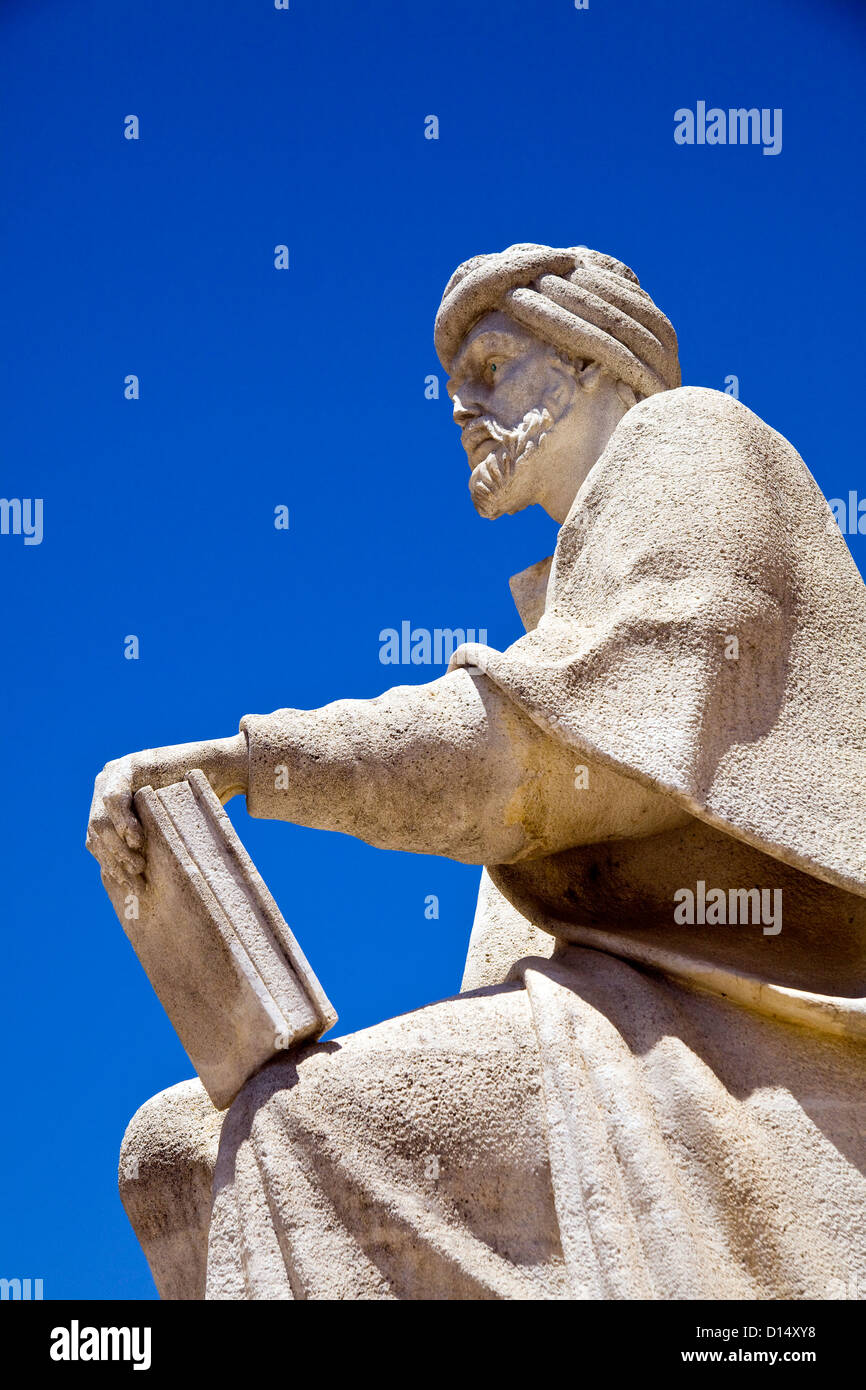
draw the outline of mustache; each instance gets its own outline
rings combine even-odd
[[[474,420],[461,431],[462,439],[465,445],[472,447],[477,444],[481,444],[488,439],[493,445],[511,447],[516,438],[518,432],[525,422],[521,422],[521,426],[511,429],[502,426],[492,416],[483,416]]]
[[[488,415],[478,417],[462,429],[461,433],[464,441],[471,440],[475,435],[480,439],[486,435],[494,444],[503,445],[511,450],[516,447],[520,449],[537,435],[551,427],[553,423],[553,419],[546,407],[535,407],[530,409],[516,426],[510,428],[502,425],[493,417]]]

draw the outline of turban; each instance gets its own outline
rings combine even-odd
[[[517,244],[500,253],[475,256],[459,266],[447,284],[436,319],[434,334],[437,354],[448,373],[464,336],[485,313],[500,310],[572,359],[598,362],[643,397],[681,385],[676,332],[628,267],[612,257],[581,247],[558,249],[532,244]]]

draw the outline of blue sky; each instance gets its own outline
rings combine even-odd
[[[8,1030],[0,1155],[0,1276],[43,1277],[46,1297],[154,1297],[149,1271],[116,1197],[117,1151],[126,1122],[144,1100],[192,1070],[118,923],[82,844],[94,776],[108,759],[144,747],[233,733],[242,714],[377,694],[390,683],[436,678],[441,669],[383,667],[378,634],[385,627],[482,627],[499,648],[521,633],[506,578],[552,551],[556,528],[538,509],[491,525],[475,516],[447,396],[425,400],[424,377],[441,371],[432,348],[432,322],[444,283],[460,259],[519,241],[590,245],[625,259],[678,328],[684,382],[720,388],[736,374],[742,400],[794,442],[828,496],[866,495],[862,446],[865,10],[841,0],[731,0],[728,4],[594,0],[581,12],[569,0],[295,1],[282,13],[268,0],[157,0],[131,7],[112,0],[4,0],[0,7],[0,144],[6,353],[0,377],[3,497],[45,499],[42,545],[0,535],[4,734],[2,1007]],[[251,819],[237,800],[230,814],[341,1016],[338,1031],[348,1032],[458,990],[479,870],[440,860],[378,851],[347,838]],[[697,104],[783,109],[783,151],[674,144],[674,110]],[[274,269],[274,245],[289,245],[290,270]],[[125,635],[140,637],[140,660],[123,659]],[[140,400],[124,400],[124,377],[140,376]],[[122,138],[126,115],[139,115],[140,140]],[[439,896],[440,920],[424,920],[426,895]],[[423,139],[428,114],[439,116],[440,140]],[[278,504],[290,508],[288,532],[272,526]],[[866,537],[848,537],[862,571]]]

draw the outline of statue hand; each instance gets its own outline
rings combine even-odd
[[[144,832],[134,810],[132,799],[135,791],[148,782],[147,776],[142,779],[141,755],[132,755],[109,762],[96,778],[87,831],[86,847],[98,861],[104,873],[117,882],[129,884],[138,891],[144,886],[141,879],[145,869],[144,847]]]
[[[193,767],[201,769],[208,778],[218,797],[224,802],[233,795],[247,790],[248,770],[248,751],[245,733],[228,738],[183,744],[148,750],[109,762],[96,779],[85,845],[109,877],[140,892],[144,886],[142,876],[146,869],[144,831],[135,813],[133,798],[138,790],[148,785],[156,789],[181,781]]]

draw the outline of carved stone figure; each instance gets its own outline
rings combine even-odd
[[[485,865],[461,995],[335,1041],[311,1044],[265,1065],[243,1088],[223,1119],[189,1081],[146,1104],[132,1122],[122,1150],[122,1192],[163,1296],[223,1298],[828,1298],[866,1287],[866,1194],[863,1084],[866,1055],[866,591],[824,498],[793,447],[734,398],[681,384],[675,331],[625,264],[589,249],[520,245],[463,263],[448,282],[436,321],[436,341],[470,466],[471,500],[490,519],[538,503],[561,525],[555,554],[511,582],[528,633],[503,653],[479,645],[458,649],[442,679],[368,700],[244,717],[237,737],[144,752],[109,764],[97,780],[88,843],[108,875],[145,891],[146,849],[131,797],[202,769],[222,800],[244,791],[251,814],[351,833],[373,844]]]

